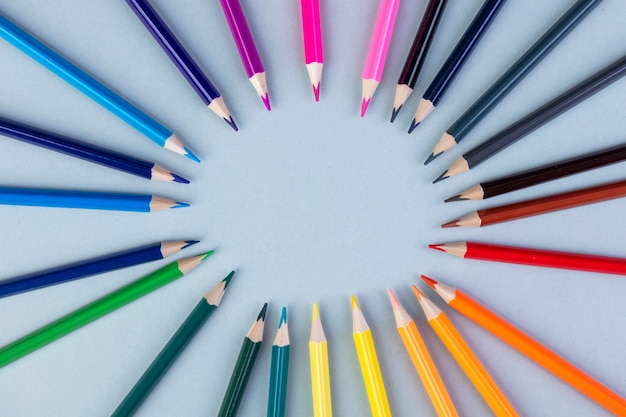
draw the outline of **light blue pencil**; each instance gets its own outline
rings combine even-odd
[[[10,43],[98,103],[135,128],[161,147],[180,154],[197,162],[201,162],[183,143],[178,136],[104,85],[45,45],[0,14],[0,36]]]
[[[176,208],[188,207],[189,204],[176,201],[157,196],[140,194],[131,194],[96,192],[67,190],[56,190],[21,188],[0,187],[0,205],[38,206],[49,207],[91,209],[124,211],[147,212]]]

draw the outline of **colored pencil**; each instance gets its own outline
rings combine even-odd
[[[387,56],[389,46],[392,36],[400,0],[381,0],[366,60],[362,77],[362,92],[361,117],[364,117],[370,102],[381,80]]]
[[[188,180],[156,164],[127,155],[89,144],[54,133],[5,119],[0,118],[0,133],[4,136],[91,162],[151,180],[174,182],[188,184]]]
[[[312,85],[315,101],[319,101],[322,72],[324,60],[319,0],[301,0],[301,7],[303,31],[304,45],[305,62],[308,74]]]
[[[457,417],[458,414],[443,382],[426,346],[414,321],[399,302],[391,290],[387,290],[389,295],[396,323],[397,329],[410,356],[416,370],[439,417]]]
[[[457,227],[483,227],[489,225],[557,211],[609,200],[626,196],[626,180],[592,187],[516,203],[474,211],[460,218],[442,225],[442,228]]]
[[[327,340],[322,325],[317,304],[313,304],[313,308],[311,329],[309,343],[309,350],[312,392],[313,414],[314,417],[332,417],[332,405]]]
[[[161,147],[180,154],[197,162],[201,162],[183,143],[178,136],[85,72],[4,17],[0,14],[0,36],[58,76],[139,131]]]
[[[412,92],[415,86],[420,73],[431,43],[448,0],[430,0],[427,7],[410,49],[403,68],[400,74],[397,85],[391,119],[392,124],[403,105],[405,104]]]
[[[151,364],[110,417],[132,416],[152,391],[168,370],[184,350],[207,320],[219,305],[234,274],[233,270],[216,286],[202,298]]]
[[[496,416],[501,417],[519,416],[517,412],[495,382],[444,312],[442,311],[414,286],[412,286],[414,293],[430,325],[449,351]]]
[[[3,367],[15,361],[112,312],[169,283],[184,276],[210,256],[213,251],[172,262],[166,266],[91,303],[35,331],[0,349],[0,367]]]
[[[256,320],[248,332],[244,340],[221,406],[217,417],[233,417],[236,415],[257,357],[259,351],[262,343],[267,303],[265,303]]]
[[[527,135],[606,87],[626,75],[626,55],[575,86],[490,138],[478,146],[467,152],[456,160],[451,166],[433,182],[437,182],[452,176],[460,174],[473,168],[520,140]]]
[[[34,206],[106,210],[147,212],[177,208],[188,207],[189,204],[176,201],[157,196],[140,194],[127,194],[69,190],[57,190],[22,188],[0,187],[0,205]]]
[[[477,184],[456,195],[444,200],[448,202],[466,200],[482,200],[535,185],[598,168],[626,160],[626,145],[621,145],[590,154],[562,161],[490,181]]]
[[[431,154],[425,162],[426,165],[444,152],[455,146],[518,84],[544,58],[603,0],[579,0],[537,41],[458,119],[449,127],[436,145]]]
[[[257,93],[263,102],[269,112],[271,109],[267,86],[265,70],[257,49],[251,32],[239,0],[220,0],[221,5],[243,64],[245,70],[248,78]]]
[[[352,296],[352,300],[353,336],[365,386],[367,393],[373,417],[391,417],[391,413],[383,380],[379,364],[371,331],[354,296]]]
[[[485,0],[481,8],[476,15],[426,90],[419,104],[413,120],[409,129],[408,133],[412,133],[415,128],[434,110],[455,78],[490,25],[500,9],[504,4],[506,0]]]
[[[126,2],[146,28],[165,52],[205,104],[208,108],[221,118],[237,132],[238,129],[222,97],[210,80],[176,37],[171,30],[147,0],[126,0]]]
[[[546,267],[604,273],[626,275],[626,259],[621,258],[548,250],[527,248],[470,242],[455,242],[451,243],[428,245],[432,248],[462,258]]]
[[[288,382],[290,344],[288,331],[286,307],[283,307],[278,329],[272,348],[269,391],[268,398],[268,406],[267,417],[284,417]]]
[[[150,245],[125,251],[54,268],[47,269],[26,275],[0,281],[0,298],[67,282],[78,279],[162,259],[199,242],[194,240],[186,241],[165,241]]]
[[[597,381],[500,317],[457,289],[423,276],[422,278],[437,292],[447,304],[488,331],[555,375],[617,416],[626,416],[626,400]]]

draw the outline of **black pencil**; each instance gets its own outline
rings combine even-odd
[[[475,185],[456,195],[445,200],[447,202],[466,200],[482,200],[535,185],[616,163],[626,161],[626,145],[621,145],[594,153],[562,161],[530,170]]]
[[[398,81],[391,118],[393,123],[400,110],[407,100],[415,87],[416,83],[441,17],[448,0],[430,0],[419,27],[416,34]]]
[[[480,145],[467,152],[456,160],[451,166],[434,181],[434,183],[472,169],[509,146],[520,140],[527,135],[606,87],[626,75],[626,55],[534,111],[512,125],[499,132]]]

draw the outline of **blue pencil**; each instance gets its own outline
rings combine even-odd
[[[186,241],[166,241],[147,246],[83,261],[18,277],[0,281],[0,298],[71,281],[77,279],[162,259],[172,255],[198,242],[194,240]]]
[[[157,196],[140,194],[131,194],[96,192],[67,190],[57,190],[22,188],[0,187],[0,205],[34,206],[91,209],[124,211],[147,212],[175,208],[188,207],[189,204],[176,201]]]
[[[189,184],[188,180],[156,164],[89,144],[50,132],[42,130],[13,121],[0,118],[0,134],[25,142],[98,164],[152,180],[175,182]]]
[[[197,162],[201,161],[183,144],[178,136],[82,70],[4,17],[0,14],[0,36],[45,67],[129,124],[160,146],[177,153]]]
[[[236,131],[238,129],[223,99],[220,94],[204,73],[147,0],[126,0],[126,2],[183,75],[205,104],[211,110],[220,117]]]

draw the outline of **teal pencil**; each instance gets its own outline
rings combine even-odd
[[[272,353],[270,373],[270,382],[268,400],[268,408],[267,417],[285,417],[285,410],[288,376],[290,345],[287,320],[287,312],[286,307],[283,307],[278,329],[272,349]]]
[[[199,330],[219,305],[224,294],[235,272],[231,271],[223,280],[201,299],[187,318],[130,391],[110,417],[132,416],[141,405],[178,357],[183,351]]]

